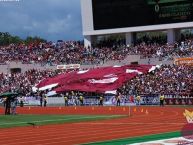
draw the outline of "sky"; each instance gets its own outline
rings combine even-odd
[[[21,38],[25,38],[28,36],[38,36],[45,39],[50,41],[65,40],[82,40],[82,24],[81,19],[80,0],[0,0],[0,32],[9,32],[10,34],[20,36]]]

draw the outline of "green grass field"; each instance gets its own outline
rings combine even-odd
[[[34,124],[39,126],[40,125],[56,124],[69,123],[82,122],[87,121],[102,120],[111,119],[123,117],[125,116],[121,115],[16,115],[14,116],[10,115],[4,116],[6,115],[1,115],[0,118],[0,128],[6,128],[22,126],[30,126]]]
[[[97,142],[85,144],[82,145],[127,145],[135,143],[139,143],[144,142],[158,140],[165,139],[169,139],[175,137],[180,137],[181,135],[181,133],[179,132],[168,132],[170,133],[157,134],[145,136],[136,137],[128,138],[113,140],[101,142]]]

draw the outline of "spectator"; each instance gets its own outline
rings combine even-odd
[[[84,104],[84,99],[82,95],[81,94],[79,98],[80,102],[80,105],[83,106]]]
[[[48,97],[44,96],[44,107],[48,106],[47,105],[47,98]]]
[[[137,95],[136,100],[136,104],[139,105],[141,104],[141,99],[140,95]]]
[[[121,100],[121,94],[118,94],[116,98],[117,104],[117,106],[120,106]]]
[[[66,106],[68,106],[68,97],[66,96],[64,97],[65,105]]]
[[[16,115],[16,111],[17,103],[18,99],[17,101],[17,97],[14,97],[11,101],[11,113],[12,115]]]
[[[20,100],[20,107],[23,107],[24,105],[24,99],[21,95]]]
[[[103,96],[100,96],[99,101],[99,106],[103,106]]]

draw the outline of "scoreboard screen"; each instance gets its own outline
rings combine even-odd
[[[93,16],[94,31],[95,30],[107,29],[120,28],[130,27],[143,26],[161,24],[166,24],[184,22],[189,22],[193,21],[193,0],[92,0]]]

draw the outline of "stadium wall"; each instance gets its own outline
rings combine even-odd
[[[47,64],[43,66],[40,64],[24,64],[21,62],[9,62],[9,64],[0,65],[0,73],[10,73],[12,68],[13,69],[17,68],[21,69],[21,72],[24,73],[24,72],[32,69],[45,70],[55,70],[57,69],[57,65],[55,65],[51,66]],[[147,58],[141,58],[140,55],[128,55],[124,60],[118,61],[120,60],[114,61],[116,60],[110,60],[104,63],[105,64],[89,65],[80,65],[80,69],[86,69],[100,67],[110,66],[119,65],[124,65],[131,64],[133,62],[137,62],[139,64],[149,64],[149,59]],[[162,63],[163,64],[171,65],[173,64],[173,60],[168,60],[160,61],[159,58],[151,58],[150,60],[150,64],[154,65],[158,65]]]

